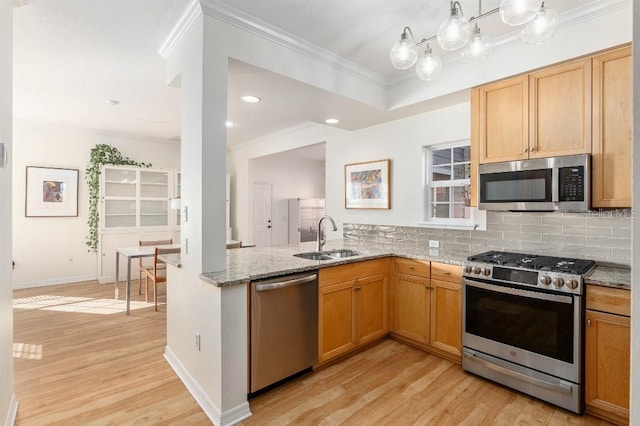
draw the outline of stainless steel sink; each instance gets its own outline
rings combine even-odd
[[[346,258],[359,255],[360,253],[353,250],[347,249],[339,249],[335,250],[316,252],[312,252],[300,253],[294,254],[294,256],[303,258],[311,260],[333,260],[342,258]]]

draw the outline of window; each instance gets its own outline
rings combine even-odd
[[[468,140],[454,145],[427,147],[425,151],[426,176],[425,183],[425,207],[426,211],[425,218],[428,223],[433,223],[453,225],[471,225],[470,198],[470,148]]]

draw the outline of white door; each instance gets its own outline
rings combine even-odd
[[[253,210],[253,223],[254,235],[253,242],[258,247],[269,247],[272,243],[272,232],[271,209],[272,185],[265,183],[254,183]]]

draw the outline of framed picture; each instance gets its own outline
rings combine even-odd
[[[345,166],[345,208],[362,209],[390,209],[390,159],[344,165]]]
[[[26,166],[26,192],[25,217],[45,217],[78,216],[78,185],[79,173],[78,169],[67,169]]]

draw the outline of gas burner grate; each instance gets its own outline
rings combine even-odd
[[[566,258],[540,255],[535,255],[518,253],[495,251],[490,251],[480,254],[469,256],[467,260],[511,267],[517,267],[535,270],[561,272],[578,275],[586,274],[596,263],[591,260]]]

